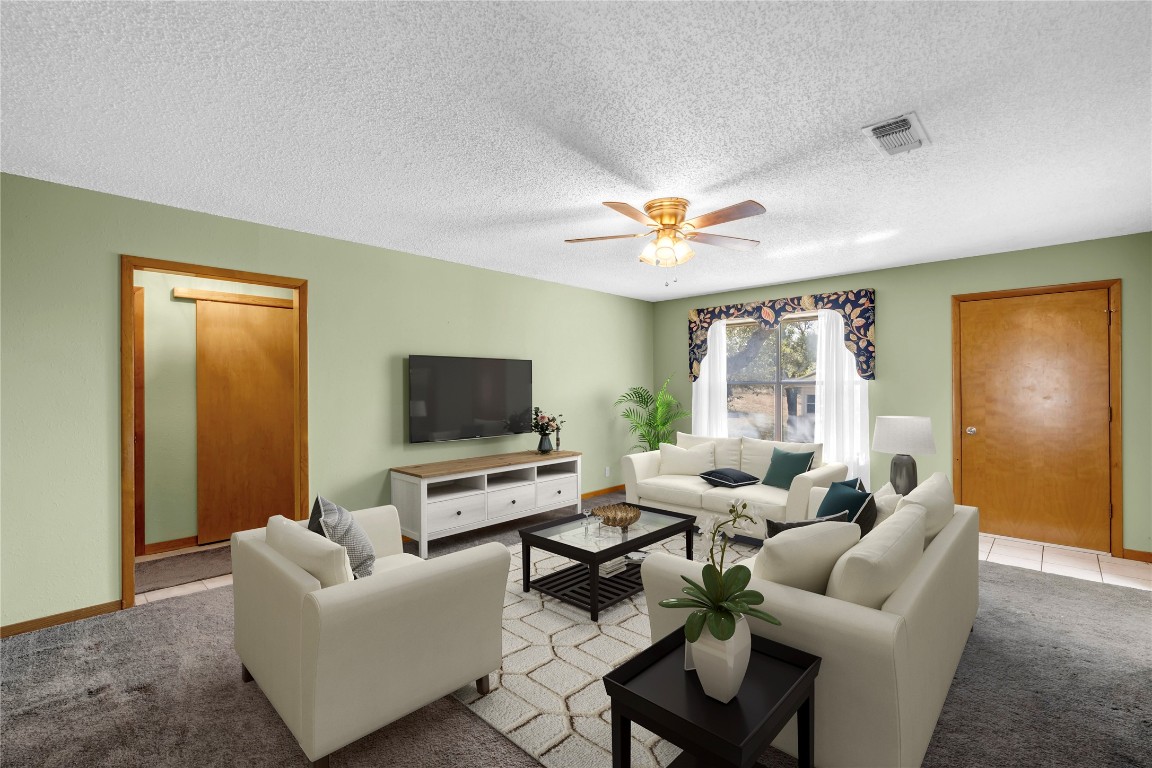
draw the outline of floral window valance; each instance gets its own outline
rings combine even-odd
[[[875,292],[872,288],[849,291],[808,295],[758,302],[695,309],[689,310],[689,352],[690,380],[695,381],[699,376],[701,362],[707,353],[709,329],[713,322],[720,320],[754,320],[767,330],[775,328],[783,316],[823,309],[837,311],[845,320],[844,340],[846,348],[855,356],[857,373],[865,380],[874,380],[875,337],[874,332],[874,304]]]

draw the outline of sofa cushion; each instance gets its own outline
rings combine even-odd
[[[733,468],[720,468],[701,473],[700,477],[714,487],[720,487],[735,488],[759,483],[761,479]]]
[[[811,466],[815,468],[823,465],[822,456],[822,444],[816,443],[797,443],[762,440],[753,438],[743,437],[741,441],[741,451],[739,468],[743,471],[763,478],[767,472],[770,464],[774,448],[792,452],[810,452],[814,453]]]
[[[833,481],[830,485],[841,485],[857,491],[866,491],[866,489],[862,479],[858,478],[850,478],[842,481]]]
[[[795,477],[811,469],[814,453],[810,451],[800,452],[787,451],[774,447],[771,461],[763,479],[764,484],[788,490]]]
[[[702,507],[705,511],[726,514],[732,502],[736,500],[742,500],[748,503],[747,514],[764,519],[785,520],[788,491],[758,483],[737,488],[710,488],[703,494]]]
[[[740,467],[741,438],[718,438],[699,436],[676,432],[676,445],[689,449],[701,444],[709,442],[713,443],[715,447],[715,467]]]
[[[714,445],[710,443],[704,443],[689,449],[665,443],[661,443],[660,448],[660,475],[692,475],[697,476],[704,472],[715,468],[714,457]]]
[[[842,512],[848,512],[849,516],[848,521],[860,525],[862,537],[871,531],[876,521],[877,511],[873,496],[867,492],[834,482],[829,487],[816,513],[817,518],[836,515]]]
[[[375,551],[370,539],[365,531],[348,510],[318,495],[313,506],[308,526],[309,530],[317,533],[345,548],[355,578],[362,578],[372,574],[375,560]]]
[[[877,516],[876,525],[878,525],[886,520],[895,512],[898,505],[903,496],[897,493],[890,482],[884,485],[874,493],[874,497],[877,507]]]
[[[955,511],[954,493],[947,477],[943,472],[936,472],[897,502],[895,511],[899,512],[903,508],[911,504],[919,504],[926,510],[925,527],[925,548],[935,537],[953,518]]]
[[[826,522],[853,522],[850,518],[850,512],[844,511],[837,514],[799,521],[785,522],[780,522],[773,520],[765,520],[766,534],[768,539],[786,530]]]
[[[842,555],[856,544],[860,537],[859,527],[851,523],[830,521],[819,524],[793,528],[766,540],[753,565],[752,572],[755,577],[804,590],[823,594],[828,583],[830,574]]]
[[[345,547],[310,531],[298,524],[280,515],[269,517],[265,534],[266,544],[282,556],[317,579],[323,588],[352,581],[354,577]]]
[[[406,553],[400,553],[398,554],[377,558],[374,564],[373,575],[378,575],[382,573],[395,570],[416,564],[426,562],[418,556]]]
[[[893,592],[900,586],[914,568],[922,555],[926,513],[922,505],[912,504],[893,514],[883,525],[876,526],[869,535],[842,555],[831,572],[827,585],[827,596],[869,607],[879,609]]]
[[[677,475],[660,475],[637,483],[637,490],[641,503],[648,500],[697,508],[701,508],[701,494],[713,488],[697,476]]]

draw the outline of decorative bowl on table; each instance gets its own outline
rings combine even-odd
[[[641,512],[639,508],[626,504],[613,504],[594,509],[591,514],[598,516],[603,525],[620,528],[622,532],[627,532],[629,526],[639,519]]]

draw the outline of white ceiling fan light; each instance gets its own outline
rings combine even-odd
[[[861,130],[872,145],[885,156],[891,156],[927,146],[931,143],[915,112],[910,112],[863,127]]]

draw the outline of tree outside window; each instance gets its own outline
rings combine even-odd
[[[812,442],[814,438],[817,323],[814,316],[791,316],[769,331],[754,322],[729,322],[726,329],[728,435],[798,442]]]

